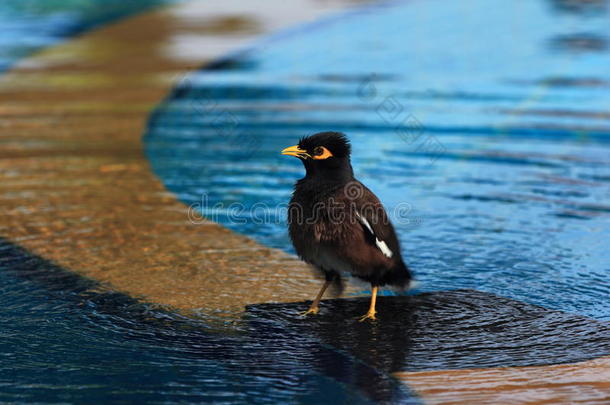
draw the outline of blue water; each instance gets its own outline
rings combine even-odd
[[[299,161],[278,154],[282,148],[295,144],[299,137],[323,130],[345,131],[352,141],[355,174],[379,196],[394,220],[406,258],[420,283],[420,292],[469,288],[602,320],[610,320],[610,254],[606,244],[610,233],[610,31],[608,3],[548,1],[478,1],[454,2],[436,0],[388,3],[335,17],[273,36],[187,77],[152,116],[145,138],[146,151],[156,174],[183,201],[229,227],[269,245],[292,252],[283,215],[294,182],[304,173]]]
[[[139,12],[178,0],[143,0],[135,2],[131,1],[112,0],[4,0],[0,4],[0,72],[5,70],[18,60],[40,49],[54,45],[64,39],[112,21],[132,15]]]
[[[158,403],[273,404],[292,402],[316,404],[323,400],[363,404],[371,403],[373,399],[395,399],[411,403],[409,392],[385,375],[331,348],[325,347],[310,336],[295,336],[287,330],[247,323],[230,333],[212,328],[203,323],[183,318],[176,314],[164,312],[117,293],[103,292],[97,284],[75,275],[0,238],[0,357],[0,403]],[[356,385],[352,379],[365,381]]]

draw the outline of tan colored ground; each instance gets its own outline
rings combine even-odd
[[[427,404],[461,405],[472,404],[487,404],[491,405],[516,404],[540,405],[545,404],[595,404],[604,405],[610,403],[610,356],[589,361],[573,364],[527,367],[518,367],[487,369],[446,370],[426,372],[410,372],[396,373],[397,377],[404,382],[416,393],[424,398]]]

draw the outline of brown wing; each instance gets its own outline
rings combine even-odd
[[[324,213],[314,226],[316,239],[337,253],[340,258],[348,262],[353,267],[355,275],[366,275],[378,269],[384,268],[389,269],[394,267],[401,259],[398,241],[391,223],[384,208],[378,199],[370,190],[360,183],[354,181],[343,189],[338,190],[327,204]]]

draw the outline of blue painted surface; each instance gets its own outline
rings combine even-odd
[[[138,1],[108,0],[3,0],[0,4],[0,72],[5,70],[18,60],[38,50],[58,43],[67,38],[104,24],[177,0],[142,0]]]
[[[606,246],[610,231],[610,74],[608,10],[604,4],[554,1],[478,1],[463,2],[433,1],[398,2],[322,22],[279,35],[218,62],[186,78],[152,117],[145,138],[146,150],[155,172],[180,199],[225,225],[269,245],[292,251],[285,228],[285,209],[294,181],[304,173],[298,160],[278,155],[282,148],[295,144],[299,137],[322,130],[344,130],[353,140],[355,174],[379,196],[394,219],[407,259],[425,291],[470,288],[603,320],[610,320],[609,294],[610,254]]]

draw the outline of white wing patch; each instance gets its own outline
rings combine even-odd
[[[376,244],[377,246],[382,252],[386,257],[390,258],[393,256],[393,252],[389,249],[387,245],[384,241],[380,241],[380,240],[376,238]]]
[[[375,238],[376,245],[386,257],[390,258],[393,256],[393,252],[389,249],[386,243],[378,238],[377,237],[374,232],[368,221],[357,212],[355,213],[358,219],[369,231]]]

